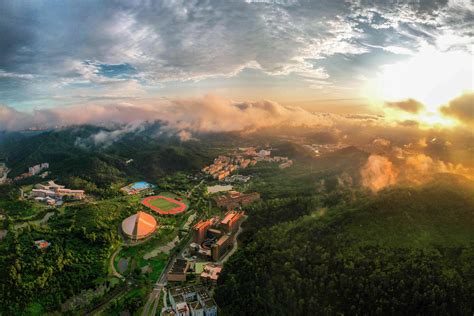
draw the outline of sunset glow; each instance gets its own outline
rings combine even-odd
[[[380,98],[386,101],[397,101],[410,98],[417,100],[424,104],[427,111],[434,111],[450,100],[466,91],[473,90],[474,85],[472,68],[467,67],[473,63],[472,57],[469,53],[461,51],[445,52],[439,52],[432,48],[424,48],[418,53],[404,61],[394,64],[383,66],[380,75],[377,77],[376,88]]]

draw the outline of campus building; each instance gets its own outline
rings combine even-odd
[[[193,242],[200,244],[205,240],[207,233],[207,232],[214,222],[214,219],[210,218],[212,219],[206,220],[202,220],[193,226]]]
[[[224,231],[228,233],[232,233],[236,232],[239,226],[240,221],[242,220],[244,216],[244,212],[232,211],[230,211],[226,213],[225,217],[221,220],[220,224],[220,228]]]
[[[37,184],[35,189],[32,190],[31,195],[32,198],[36,198],[38,197],[45,198],[49,197],[49,198],[61,200],[65,197],[70,199],[81,200],[85,198],[85,190],[74,190],[65,188],[65,186],[57,184],[53,181],[49,181],[47,185],[41,184]]]
[[[203,270],[200,274],[201,281],[204,283],[211,284],[216,284],[222,270],[222,266],[210,263],[206,263],[208,264],[204,265]]]
[[[225,209],[230,210],[237,208],[240,206],[246,206],[260,199],[260,194],[256,192],[246,194],[235,191],[229,191],[227,194],[216,197],[215,199],[217,206]]]
[[[44,163],[38,164],[34,166],[31,167],[30,166],[28,171],[29,175],[33,176],[40,173],[42,170],[50,168],[49,167],[49,163],[45,162]]]
[[[220,221],[217,217],[206,220],[202,220],[193,226],[193,241],[190,246],[191,251],[197,256],[201,258],[210,258],[215,261],[220,259],[232,248],[235,236],[241,223],[245,216],[245,212],[241,211],[228,211]]]
[[[135,195],[140,193],[146,191],[152,190],[154,187],[153,185],[149,183],[144,181],[139,181],[141,182],[137,182],[133,183],[121,188],[120,191],[128,195]]]
[[[233,239],[231,235],[224,234],[217,241],[217,242],[212,245],[211,250],[211,254],[212,260],[216,261],[223,257],[226,252],[232,247],[232,243]]]
[[[123,233],[133,241],[139,240],[147,237],[155,231],[157,227],[157,223],[154,217],[140,210],[139,212],[123,220],[122,225],[122,229]]]
[[[173,265],[167,274],[167,279],[168,281],[177,282],[181,282],[186,281],[186,275],[190,267],[190,263],[187,260],[178,258],[174,261]]]

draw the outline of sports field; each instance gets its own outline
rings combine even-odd
[[[154,196],[148,197],[142,200],[142,204],[153,210],[161,215],[172,215],[181,213],[185,211],[187,207],[185,203],[179,201],[172,198],[161,195],[157,195],[159,196]]]

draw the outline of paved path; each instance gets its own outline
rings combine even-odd
[[[187,195],[187,198],[189,198],[195,189],[199,186],[204,182],[204,179],[202,180],[189,191]]]
[[[122,248],[123,247],[119,246],[112,255],[110,261],[110,268],[112,272],[113,275],[118,278],[123,280],[124,279],[125,279],[123,275],[116,271],[114,263],[116,255],[117,255]]]
[[[56,213],[52,212],[47,212],[42,219],[30,221],[27,221],[16,224],[14,224],[14,229],[18,229],[24,227],[25,227],[28,225],[42,225],[46,224],[51,217]]]

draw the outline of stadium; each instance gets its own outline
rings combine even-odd
[[[141,211],[140,211],[135,214],[123,220],[122,225],[122,230],[125,235],[134,241],[142,239],[147,237],[155,231],[157,227],[157,223],[154,217],[151,215]]]
[[[142,200],[142,204],[147,207],[161,215],[174,215],[182,213],[187,209],[187,205],[182,201],[169,197],[162,195],[152,196],[146,198]]]

